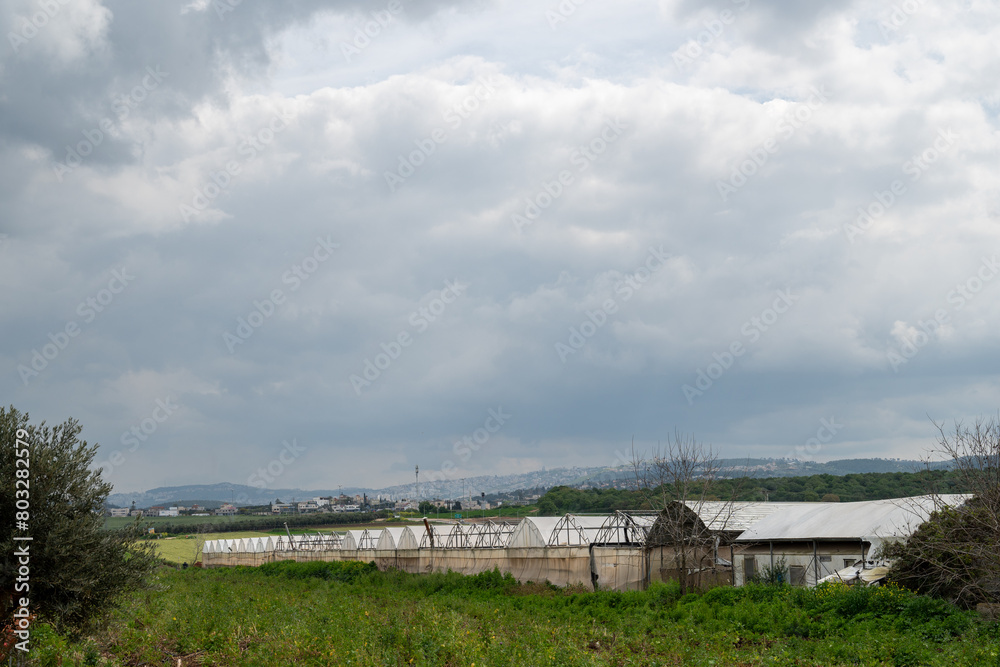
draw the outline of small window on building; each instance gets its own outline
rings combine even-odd
[[[804,566],[793,565],[789,567],[789,575],[791,586],[806,586],[806,571]]]
[[[744,581],[747,582],[753,580],[757,576],[754,556],[744,556]]]
[[[824,563],[828,563],[832,561],[832,556],[820,556],[819,558],[819,562]]]
[[[844,568],[852,567],[858,559],[850,558],[851,559],[846,558],[844,559],[843,560],[844,564]]]

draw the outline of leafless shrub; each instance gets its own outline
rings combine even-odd
[[[658,445],[647,459],[632,449],[632,464],[636,487],[648,505],[660,513],[647,539],[646,548],[664,547],[673,550],[673,566],[683,595],[695,585],[701,570],[715,568],[718,547],[725,534],[732,531],[731,521],[735,507],[734,502],[742,489],[746,474],[744,469],[736,482],[723,488],[719,483],[722,476],[722,468],[718,455],[712,447],[696,440],[694,436],[676,432],[662,446]]]

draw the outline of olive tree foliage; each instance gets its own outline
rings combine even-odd
[[[735,500],[743,489],[747,471],[725,470],[712,447],[699,441],[692,435],[676,432],[662,445],[658,445],[648,457],[636,453],[633,444],[632,465],[635,484],[647,505],[658,512],[658,517],[647,537],[646,548],[666,547],[673,552],[673,562],[682,594],[698,584],[702,570],[715,569],[718,546],[734,530],[731,519],[736,508]],[[736,483],[724,486],[718,483],[722,478],[736,476]]]
[[[930,456],[949,460],[963,490],[973,496],[965,504],[947,506],[936,489],[929,489],[938,501],[932,515],[905,543],[886,546],[883,555],[894,560],[890,575],[893,580],[916,591],[945,598],[964,607],[1000,602],[1000,469],[1000,418],[979,419],[970,427],[957,422],[951,432],[946,432],[942,424],[935,424],[940,434]]]
[[[90,470],[98,446],[80,440],[81,427],[73,418],[53,427],[30,424],[28,414],[0,406],[0,526],[0,547],[6,556],[0,564],[0,591],[7,593],[0,601],[4,618],[10,618],[18,564],[13,551],[27,543],[30,555],[29,591],[17,593],[17,598],[28,597],[30,610],[62,631],[79,631],[108,611],[126,594],[148,586],[149,576],[157,562],[151,542],[138,541],[142,530],[138,523],[121,530],[104,530],[104,503],[113,486],[101,480],[101,470]],[[16,530],[15,447],[23,449],[26,442],[29,453],[28,500],[30,505],[27,531]],[[14,541],[15,535],[32,537],[32,541]]]

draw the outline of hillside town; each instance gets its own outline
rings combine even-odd
[[[108,507],[105,514],[109,517],[175,517],[186,516],[199,517],[244,515],[263,516],[293,514],[297,515],[330,513],[334,514],[347,513],[375,512],[385,510],[396,512],[408,512],[425,511],[432,513],[450,512],[464,510],[487,511],[500,507],[518,507],[537,501],[541,497],[538,492],[488,495],[483,491],[480,496],[464,499],[442,499],[438,498],[419,500],[405,497],[397,500],[378,497],[370,498],[365,494],[330,496],[316,496],[305,500],[284,502],[277,498],[268,505],[237,506],[231,503],[213,503],[209,501],[187,505],[153,505],[146,507],[136,507],[134,502],[131,507]]]

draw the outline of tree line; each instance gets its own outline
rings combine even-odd
[[[228,521],[209,521],[197,523],[180,523],[158,522],[153,526],[157,533],[183,534],[200,533],[220,533],[253,530],[264,530],[282,528],[286,525],[290,528],[297,528],[313,526],[348,525],[372,522],[377,518],[384,517],[385,513],[365,512],[367,513],[319,513],[315,514],[238,517]],[[136,521],[143,526],[141,518]]]
[[[962,477],[955,470],[926,470],[912,473],[864,473],[839,476],[824,474],[807,476],[737,479],[713,479],[706,500],[722,500],[792,502],[846,502],[897,498],[922,495],[933,489],[940,493],[963,493],[968,491]],[[538,502],[539,515],[554,515],[568,512],[589,513],[608,513],[618,510],[645,510],[660,509],[650,505],[648,494],[635,489],[612,488],[604,489],[577,489],[558,485],[546,492]],[[693,486],[694,497],[701,497],[696,480]]]

